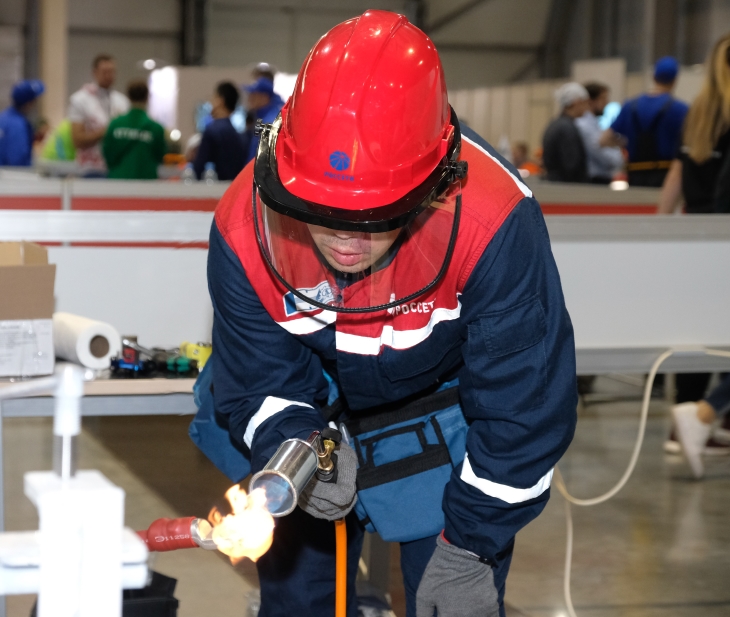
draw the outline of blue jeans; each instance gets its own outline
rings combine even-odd
[[[260,617],[333,617],[335,601],[335,535],[333,523],[316,519],[298,508],[290,515],[277,520],[272,547],[257,563],[261,592],[261,604]],[[423,573],[436,545],[436,536],[401,544],[401,565],[406,595],[407,617],[415,617],[415,595]],[[348,550],[348,592],[347,617],[357,617],[355,582],[364,535],[364,530],[353,513],[347,516]]]
[[[717,387],[712,390],[705,400],[713,407],[719,416],[725,415],[730,409],[730,373],[722,376],[722,381]]]

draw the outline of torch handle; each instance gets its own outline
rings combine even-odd
[[[175,519],[163,518],[155,520],[147,530],[137,531],[137,533],[145,542],[149,550],[155,552],[163,552],[186,548],[195,548],[199,546],[192,534],[192,529],[193,523],[197,520],[195,516]]]

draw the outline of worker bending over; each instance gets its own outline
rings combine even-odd
[[[335,27],[316,44],[302,66],[294,92],[274,123],[263,130],[255,161],[242,172],[219,203],[211,233],[208,272],[214,311],[212,375],[216,410],[227,419],[231,436],[250,458],[253,471],[259,471],[285,439],[306,436],[330,421],[345,425],[346,441],[339,450],[337,483],[312,482],[292,515],[278,520],[272,549],[257,562],[261,586],[261,617],[334,614],[334,532],[330,520],[346,517],[349,542],[349,615],[356,615],[354,581],[364,530],[379,532],[386,541],[399,541],[409,617],[504,615],[503,596],[516,533],[542,511],[548,499],[553,467],[571,442],[576,422],[575,358],[573,333],[539,205],[516,173],[481,137],[461,125],[448,103],[442,64],[431,40],[402,16],[385,11],[369,11]]]

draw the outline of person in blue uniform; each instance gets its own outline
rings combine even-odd
[[[29,118],[36,106],[38,97],[44,93],[44,83],[39,80],[25,80],[15,84],[12,90],[12,105],[0,113],[0,166],[30,166],[32,162],[32,149],[34,138],[34,130]]]
[[[354,584],[364,533],[377,531],[384,540],[399,543],[409,617],[503,617],[505,585],[517,532],[539,515],[547,503],[554,466],[569,446],[576,424],[577,392],[573,333],[540,207],[518,172],[478,135],[461,125],[448,103],[445,77],[434,43],[403,16],[384,11],[371,11],[338,25],[318,41],[303,64],[293,94],[272,124],[263,128],[254,163],[245,168],[218,204],[210,237],[208,277],[214,312],[211,392],[217,416],[226,422],[233,456],[249,462],[252,472],[260,471],[285,439],[306,437],[332,422],[344,427],[335,482],[311,481],[291,514],[277,520],[272,547],[257,562],[261,591],[260,617],[333,616],[335,564],[333,520],[345,519],[348,533],[348,617],[357,615]]]
[[[682,127],[689,108],[687,104],[672,97],[680,65],[675,58],[668,56],[658,60],[655,65],[653,87],[651,91],[625,102],[618,116],[600,140],[602,146],[625,146],[628,152],[628,181],[631,186],[661,187],[671,164],[681,144]]]
[[[242,136],[233,126],[230,120],[230,116],[235,110],[240,97],[239,91],[232,82],[221,82],[217,86],[212,99],[212,112],[213,121],[205,128],[193,165],[197,178],[201,179],[207,163],[213,163],[219,180],[224,181],[229,181],[234,179],[244,167],[246,155]]]
[[[278,94],[274,92],[273,81],[266,76],[261,76],[254,83],[244,87],[245,92],[247,93],[246,108],[248,113],[253,115],[254,119],[254,123],[259,120],[266,124],[273,122],[276,118],[284,105],[284,102]],[[257,135],[252,134],[248,147],[246,163],[254,158],[258,149],[259,139]]]

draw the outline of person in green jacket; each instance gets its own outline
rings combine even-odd
[[[103,141],[103,154],[107,164],[109,178],[118,179],[157,179],[157,167],[161,164],[166,151],[166,146],[163,127],[148,117],[146,110],[149,92],[145,81],[134,81],[129,84],[127,94],[132,106],[130,112],[111,120]]]

